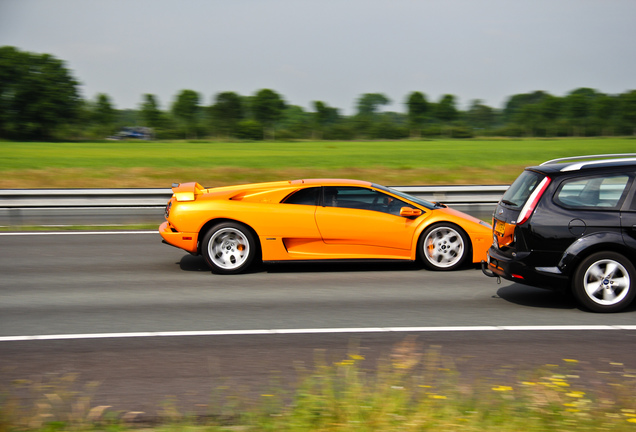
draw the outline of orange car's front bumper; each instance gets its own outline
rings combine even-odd
[[[167,221],[160,225],[159,232],[164,240],[164,242],[193,254],[197,254],[198,252],[197,245],[198,233],[187,233],[179,232],[172,227],[170,223]]]

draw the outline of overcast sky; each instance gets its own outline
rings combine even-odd
[[[590,87],[612,95],[636,88],[636,0],[0,0],[0,45],[10,45],[26,51],[51,54],[65,62],[81,85],[84,98],[93,99],[97,93],[107,93],[117,108],[137,108],[146,92],[157,95],[163,109],[168,108],[179,91],[188,88],[200,92],[203,104],[210,105],[215,94],[230,90],[248,96],[265,87],[279,92],[287,102],[313,111],[312,101],[321,100],[347,114],[353,113],[357,98],[364,93],[383,93],[393,102],[387,109],[404,112],[404,101],[411,91],[421,91],[434,102],[447,92],[456,95],[463,109],[474,99],[481,99],[488,105],[501,109],[509,96],[541,89],[559,97],[578,87]]]

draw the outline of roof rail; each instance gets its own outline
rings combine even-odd
[[[607,154],[597,155],[577,156],[567,157],[555,159],[544,162],[539,165],[541,166],[548,165],[568,161],[572,161],[591,160],[609,158],[615,158],[620,157],[618,158],[636,157],[636,153],[625,153],[623,154]]]

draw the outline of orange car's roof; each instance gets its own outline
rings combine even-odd
[[[267,182],[217,187],[205,189],[206,194],[209,198],[220,199],[230,199],[228,198],[236,199],[258,194],[261,198],[264,194],[273,195],[280,193],[289,193],[284,191],[295,188],[316,185],[362,186],[367,187],[372,186],[371,182],[357,180],[343,179],[299,179],[299,180]],[[187,185],[188,192],[193,187],[194,183]]]
[[[335,184],[342,185],[371,186],[372,182],[358,180],[346,179],[301,179],[297,180],[290,181],[290,184],[312,184],[335,185]]]
[[[372,182],[358,180],[344,179],[298,179],[298,180],[266,182],[216,187],[207,189],[208,192],[235,191],[235,190],[264,189],[272,189],[285,188],[290,186],[305,185],[340,185],[363,186],[371,186]]]

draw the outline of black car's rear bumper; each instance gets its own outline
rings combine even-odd
[[[482,272],[489,277],[498,277],[515,282],[542,288],[561,290],[569,288],[569,281],[568,276],[563,274],[555,267],[536,267],[530,264],[531,260],[531,253],[527,252],[519,252],[512,256],[505,255],[495,248],[491,247],[488,252],[486,262],[482,262]]]

